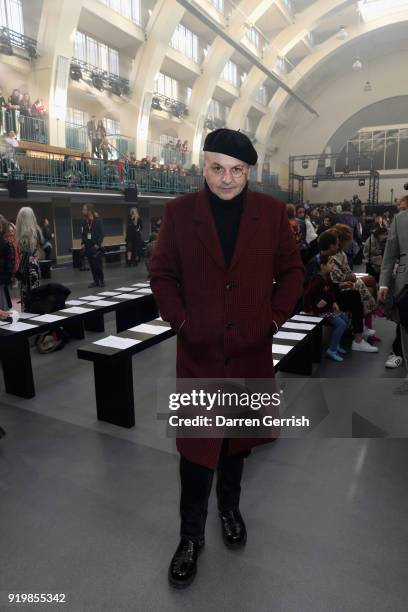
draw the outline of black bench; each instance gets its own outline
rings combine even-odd
[[[136,283],[134,287],[127,287],[128,291],[111,291],[115,296],[98,295],[99,300],[89,300],[90,295],[77,299],[67,300],[65,309],[46,315],[38,315],[31,313],[20,313],[21,317],[17,324],[12,326],[0,323],[0,359],[2,363],[6,392],[28,399],[35,396],[35,390],[29,341],[30,337],[54,330],[59,327],[63,327],[72,338],[81,339],[85,338],[85,331],[104,331],[104,313],[115,311],[117,332],[143,322],[150,320],[158,314],[157,306],[150,289],[145,283]]]
[[[126,243],[118,243],[120,244],[108,245],[104,246],[104,253],[106,262],[109,263],[121,261],[121,255],[126,252]],[[82,248],[78,247],[72,247],[70,249],[72,256],[72,260],[73,268],[80,268],[84,257],[84,253]]]
[[[41,274],[41,278],[46,279],[50,279],[51,277],[51,266],[53,262],[52,260],[48,260],[44,259],[45,260],[39,260],[40,270]]]
[[[143,325],[137,326],[116,335],[92,343],[78,349],[78,358],[94,362],[94,379],[98,419],[127,428],[133,427],[135,423],[132,363],[132,356],[175,335],[168,323],[158,318]],[[320,362],[322,341],[322,318],[305,315],[296,315],[286,322],[274,337],[273,348],[273,360],[275,371],[289,372],[304,375],[311,375],[314,362]]]

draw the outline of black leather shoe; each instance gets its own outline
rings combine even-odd
[[[239,509],[235,509],[219,513],[221,521],[222,534],[225,545],[229,548],[235,549],[245,546],[247,537],[246,527],[240,512]]]
[[[197,559],[199,551],[204,547],[204,537],[198,541],[197,541],[182,537],[175,553],[171,561],[168,573],[169,584],[175,588],[182,589],[188,587],[193,581],[197,572]]]
[[[100,287],[105,287],[105,282],[104,281],[100,281],[99,284]]]
[[[92,282],[88,285],[88,288],[92,288],[100,286],[97,284],[99,283]]]

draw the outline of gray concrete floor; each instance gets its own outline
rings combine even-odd
[[[206,533],[207,545],[200,558],[198,579],[187,591],[176,592],[167,585],[167,567],[178,541],[178,463],[173,441],[160,437],[156,420],[154,392],[160,379],[174,376],[175,343],[173,339],[133,358],[136,422],[134,430],[125,430],[96,420],[92,365],[76,359],[76,348],[85,342],[73,341],[61,352],[43,357],[32,351],[37,397],[27,401],[6,394],[0,385],[0,423],[8,432],[0,442],[0,610],[13,609],[7,605],[7,593],[66,593],[65,609],[73,612],[206,610],[250,612],[405,611],[408,592],[408,547],[406,466],[408,462],[408,445],[405,439],[282,439],[251,454],[245,469],[241,507],[249,529],[246,550],[230,551],[224,548],[212,495]],[[350,354],[342,365],[324,360],[314,376],[343,379],[345,391],[352,384],[372,385],[374,403],[376,386],[394,384],[405,375],[402,369],[387,372],[383,365],[392,341],[393,325],[383,320],[376,320],[376,328],[382,338],[380,355]],[[54,272],[52,278],[69,286],[74,297],[85,293],[90,273],[62,269]],[[107,289],[145,278],[145,271],[111,265],[106,268]],[[49,605],[30,605],[31,609],[50,610]],[[108,319],[105,331],[114,331],[113,319]],[[88,342],[104,334],[87,334]]]

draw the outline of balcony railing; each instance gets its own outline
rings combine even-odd
[[[15,31],[5,27],[0,27],[0,54],[11,55],[15,55],[15,49],[22,49],[27,52],[27,56],[22,56],[18,55],[24,59],[34,59],[38,57],[37,52],[37,41],[34,39]]]
[[[129,186],[137,185],[139,191],[149,193],[177,194],[195,192],[203,187],[203,178],[200,171],[194,173],[163,170],[149,170],[122,160],[105,162],[94,158],[90,159],[78,156],[65,156],[48,153],[27,154],[19,148],[5,147],[0,147],[0,182],[5,183],[13,173],[20,173],[26,178],[29,184],[42,186],[46,188],[54,188],[74,190],[79,192],[89,190],[110,190],[118,192]],[[251,181],[250,185],[251,189],[273,195],[287,202],[288,193],[273,185]]]
[[[72,58],[70,69],[70,78],[75,81],[83,81],[94,87],[100,91],[106,90],[111,92],[116,95],[121,96],[123,95],[128,96],[130,93],[129,80],[101,69],[76,58]]]
[[[48,144],[48,116],[38,117],[26,115],[17,110],[7,110],[3,107],[0,111],[0,134],[5,135],[10,131],[14,131],[18,140],[20,140]]]

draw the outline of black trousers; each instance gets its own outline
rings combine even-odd
[[[214,470],[189,461],[181,455],[180,460],[181,494],[180,507],[181,524],[180,535],[195,540],[204,535],[206,521],[208,509],[208,502],[213,480]],[[224,440],[218,466],[216,491],[219,511],[221,512],[233,509],[239,506],[244,459],[248,456],[248,452],[231,456],[227,456],[228,446],[228,440]]]
[[[399,357],[403,357],[402,345],[401,340],[401,329],[399,324],[397,324],[396,327],[396,336],[393,343],[392,348],[393,353]]]
[[[364,310],[360,295],[357,290],[349,289],[351,290],[336,291],[336,300],[342,312],[351,312],[353,330],[354,334],[362,334],[364,327]]]
[[[94,282],[98,284],[104,281],[104,276],[102,264],[102,260],[103,256],[102,252],[99,252],[95,255],[93,251],[86,252],[86,253]]]

